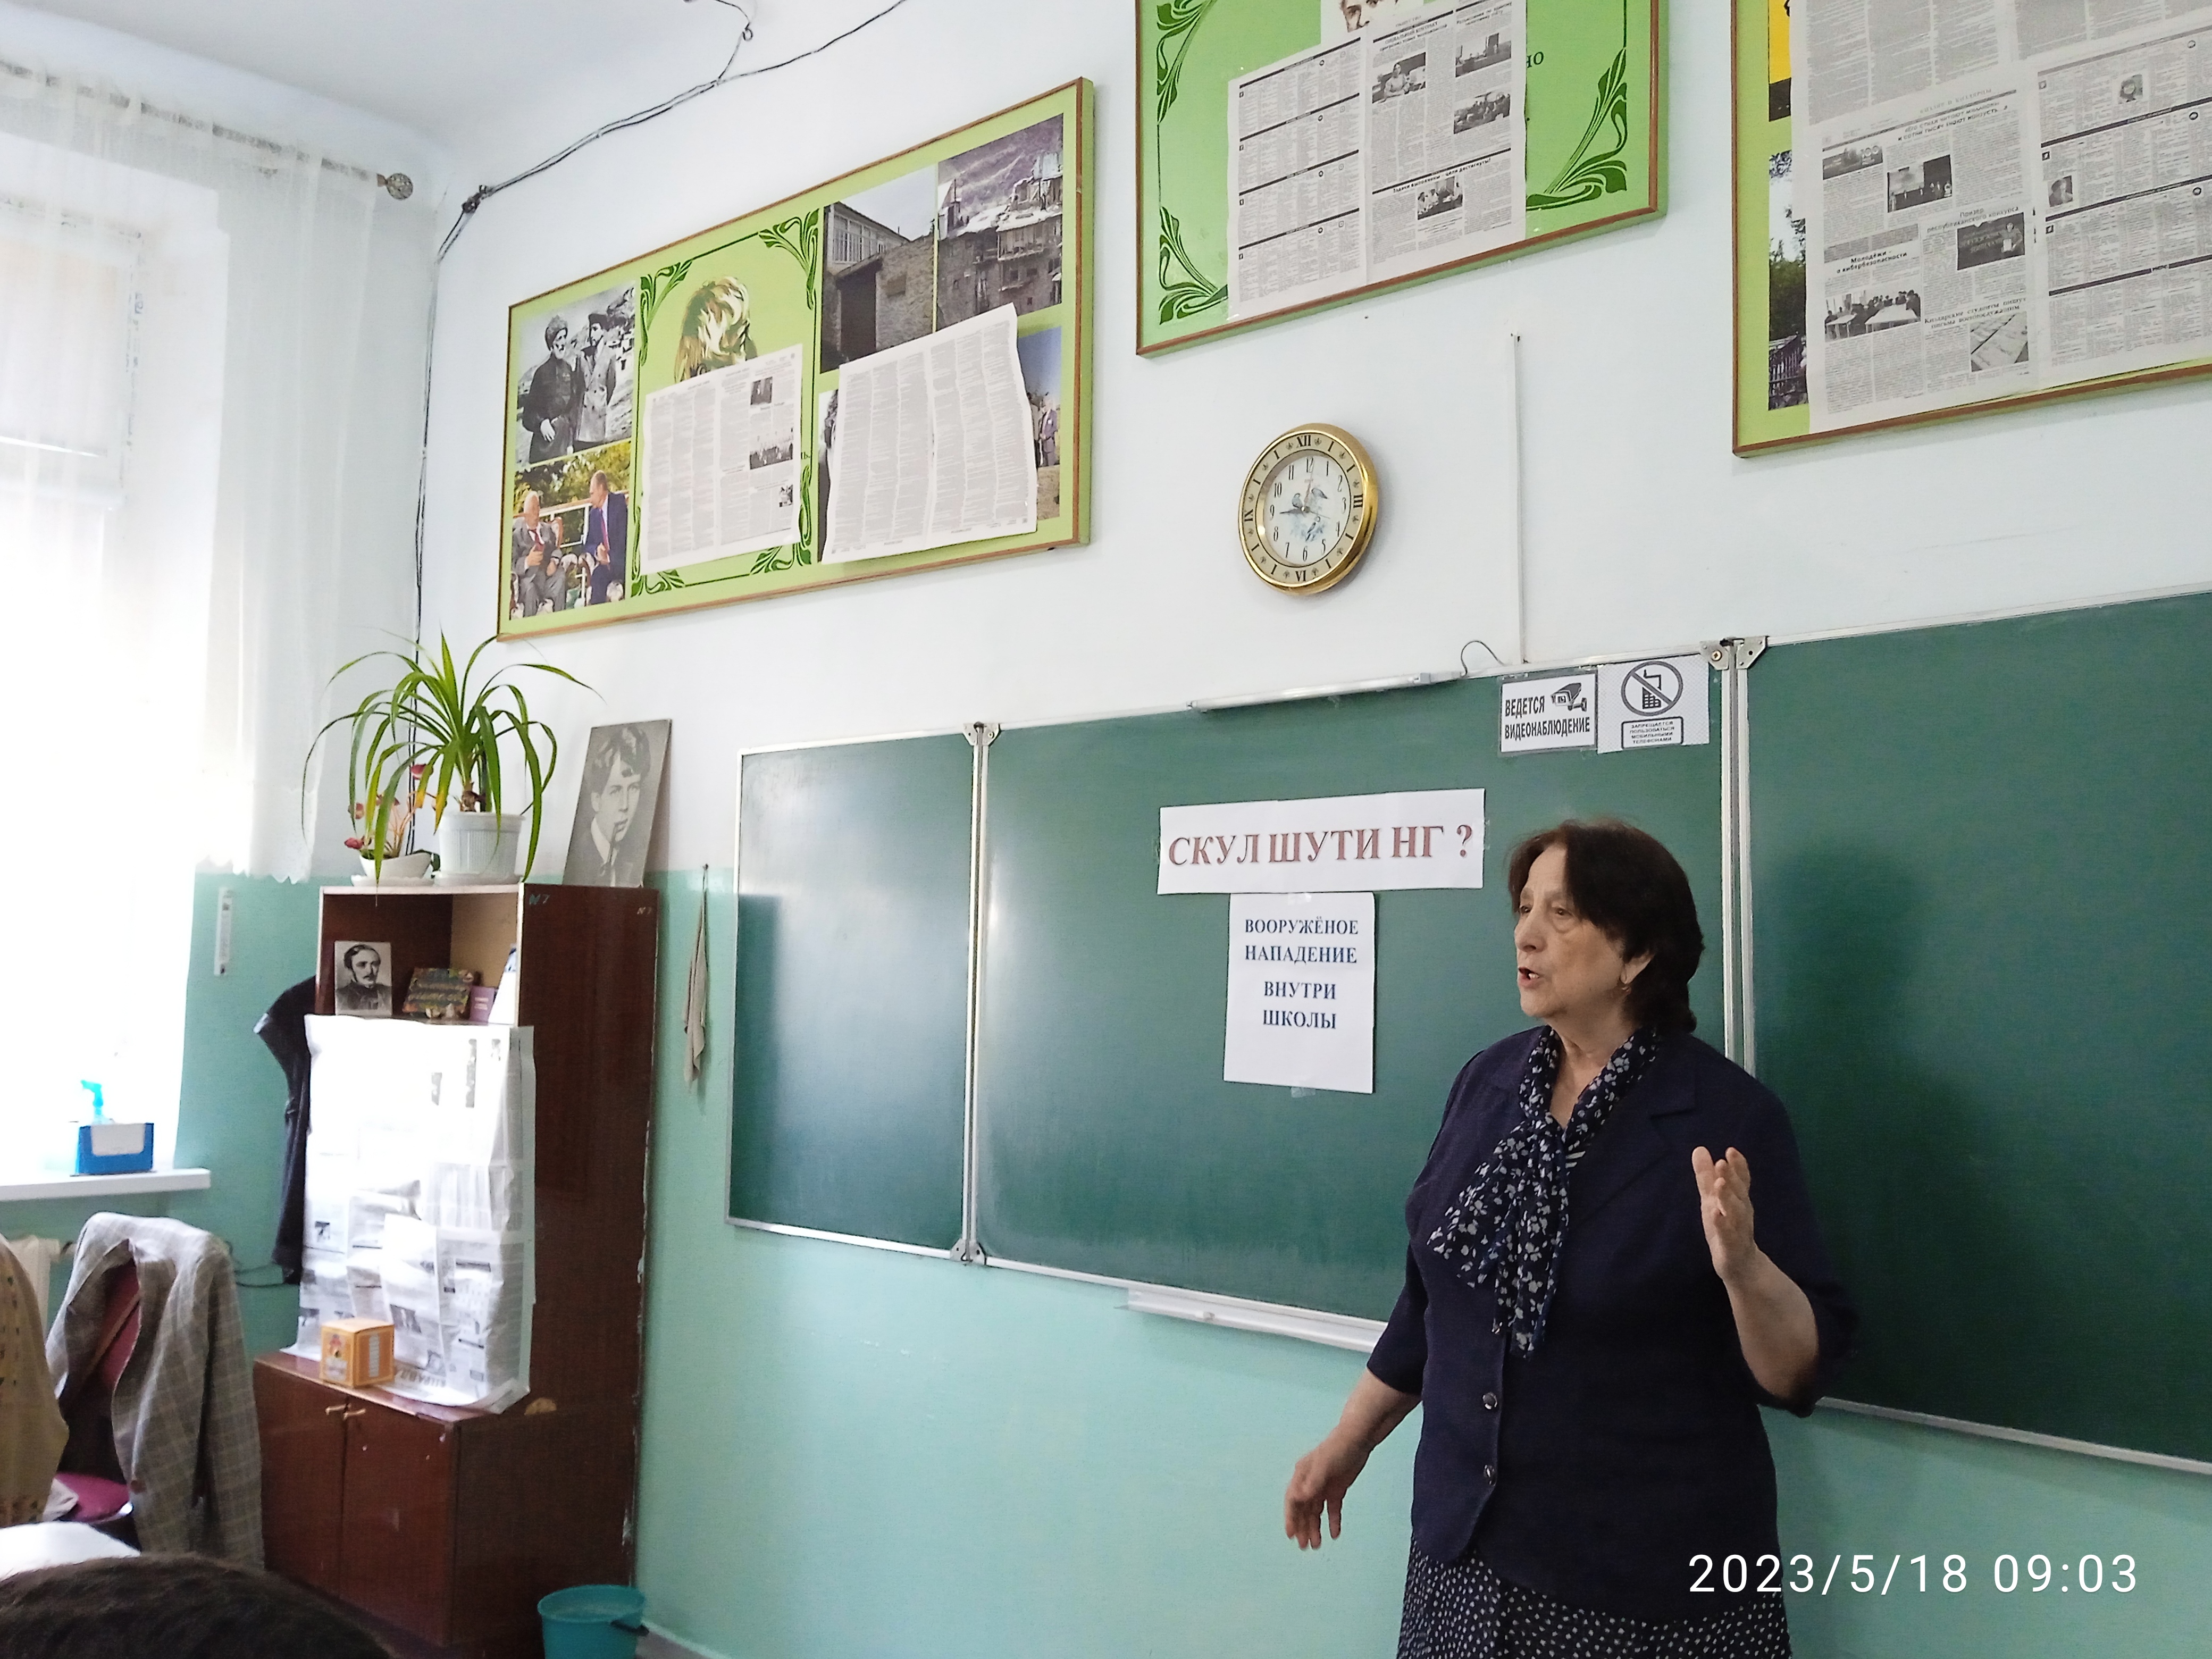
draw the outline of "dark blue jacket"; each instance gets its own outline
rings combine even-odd
[[[1765,1575],[1756,1558],[1778,1553],[1775,1478],[1759,1405],[1808,1413],[1845,1359],[1856,1317],[1819,1239],[1784,1108],[1756,1080],[1693,1036],[1671,1036],[1639,1083],[1620,1100],[1570,1178],[1568,1230],[1545,1337],[1533,1357],[1510,1356],[1490,1289],[1468,1287],[1426,1244],[1446,1210],[1517,1116],[1515,1094],[1536,1031],[1495,1043],[1469,1061],[1454,1085],[1440,1132],[1406,1207],[1411,1240],[1406,1287],[1368,1365],[1380,1381],[1424,1400],[1413,1503],[1413,1534],[1429,1556],[1449,1563],[1474,1544],[1502,1577],[1567,1603],[1654,1620],[1717,1612],[1729,1597],[1692,1592],[1693,1554],[1716,1558],[1707,1584],[1718,1587],[1726,1555],[1745,1556],[1755,1586]],[[1757,1386],[1742,1359],[1726,1293],[1711,1263],[1691,1163],[1698,1145],[1718,1157],[1733,1146],[1748,1159],[1756,1243],[1808,1294],[1820,1332],[1818,1374],[1802,1399],[1777,1401]]]

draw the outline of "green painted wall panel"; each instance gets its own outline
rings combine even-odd
[[[2212,881],[2212,732],[2199,690],[2212,641],[2212,595],[1790,647],[1771,651],[1751,672],[1759,1073],[1791,1104],[1828,1239],[1866,1316],[1860,1355],[1838,1388],[1847,1398],[2211,1461],[2212,1285],[2202,1266],[2212,1255],[2212,1094],[2200,1056],[2212,957],[2206,895]]]
[[[240,1268],[256,1282],[278,1278],[268,1264],[275,1231],[283,1161],[285,1090],[282,1072],[251,1028],[282,989],[313,973],[319,903],[316,886],[205,873],[195,884],[176,1163],[211,1170],[213,1185],[205,1191],[101,1199],[46,1200],[0,1205],[0,1231],[73,1239],[90,1214],[105,1210],[173,1218],[225,1238]],[[239,1293],[249,1352],[263,1352],[290,1344],[296,1328],[297,1292],[292,1285],[248,1284]],[[220,892],[227,887],[234,893],[233,957],[228,975],[212,973],[215,917]],[[66,1285],[69,1263],[56,1269],[51,1289],[56,1303]]]

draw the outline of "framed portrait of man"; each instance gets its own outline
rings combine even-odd
[[[594,728],[590,734],[563,875],[565,884],[614,886],[641,886],[672,725],[665,720]]]
[[[391,980],[392,946],[388,942],[337,941],[332,944],[334,1006],[338,1014],[389,1018],[393,1012],[393,993]]]

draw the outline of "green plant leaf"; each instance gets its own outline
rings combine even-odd
[[[422,793],[437,823],[448,805],[475,801],[495,815],[506,811],[504,749],[511,744],[520,754],[530,782],[528,855],[521,875],[530,875],[541,836],[544,795],[557,767],[558,738],[550,725],[533,716],[518,677],[524,670],[545,674],[590,691],[592,687],[568,670],[539,660],[508,663],[477,679],[478,665],[496,638],[482,641],[459,664],[448,641],[441,635],[434,653],[423,645],[367,653],[343,665],[332,679],[376,659],[390,659],[400,666],[388,689],[374,691],[319,729],[302,768],[303,812],[305,785],[316,749],[329,732],[349,726],[348,799],[362,805],[362,834],[374,849],[371,863],[380,872],[385,838],[405,797],[411,812],[415,765],[425,767]]]

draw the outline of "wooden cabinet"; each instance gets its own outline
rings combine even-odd
[[[341,1418],[352,1403],[284,1370],[271,1378],[258,1364],[253,1375],[263,1464],[262,1493],[265,1564],[270,1569],[327,1593],[337,1594],[343,1488],[344,1429]]]
[[[440,1407],[322,1383],[314,1363],[288,1354],[262,1355],[253,1370],[264,1462],[264,1540],[270,1568],[327,1593],[441,1654],[495,1659],[538,1652],[538,1598],[567,1584],[629,1579],[641,1365],[647,1157],[651,1105],[659,903],[653,890],[530,885],[475,889],[327,889],[323,896],[318,1009],[332,1011],[331,945],[335,939],[390,941],[398,988],[417,966],[466,966],[496,985],[511,948],[519,947],[519,1023],[532,1028],[536,1069],[537,1270],[529,1395],[501,1414]]]

